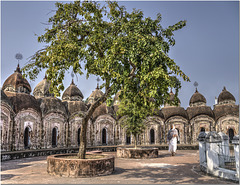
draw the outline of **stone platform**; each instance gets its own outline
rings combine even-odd
[[[120,158],[131,158],[140,159],[157,158],[158,156],[158,148],[135,148],[137,149],[133,148],[119,147],[117,149],[117,157]]]
[[[101,154],[102,158],[92,159],[82,159],[72,158],[76,156],[76,154],[75,154],[59,154],[55,155],[52,155],[47,157],[47,171],[50,175],[64,177],[91,177],[112,174],[115,168],[114,167],[114,156],[109,155],[105,154]],[[87,154],[90,156],[96,156],[96,154]],[[71,158],[65,158],[67,157],[73,157]]]

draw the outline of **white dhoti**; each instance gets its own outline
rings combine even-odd
[[[175,154],[177,147],[177,137],[173,137],[169,142],[169,152],[172,152],[170,153],[174,152]]]

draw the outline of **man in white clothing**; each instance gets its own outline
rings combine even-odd
[[[171,152],[172,156],[175,156],[176,154],[177,144],[178,132],[175,128],[174,123],[173,125],[172,123],[171,128],[168,133],[167,137],[167,141],[169,145],[169,152]]]

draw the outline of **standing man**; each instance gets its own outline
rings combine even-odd
[[[172,156],[175,156],[176,154],[177,144],[178,132],[175,128],[174,124],[171,124],[171,128],[168,133],[167,137],[167,141],[169,145],[169,152],[171,152]]]

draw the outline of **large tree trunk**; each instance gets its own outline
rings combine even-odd
[[[87,138],[87,123],[85,119],[83,119],[82,124],[82,126],[80,134],[80,144],[79,149],[78,158],[83,159],[85,159],[86,150]]]
[[[96,108],[100,106],[102,103],[106,101],[107,97],[110,92],[110,88],[108,88],[103,96],[98,99],[97,101],[92,104],[84,117],[82,121],[82,126],[80,136],[80,145],[79,149],[78,158],[83,159],[85,159],[86,152],[87,138],[87,125],[89,120],[92,116]]]
[[[137,135],[134,135],[134,148],[137,149]]]

